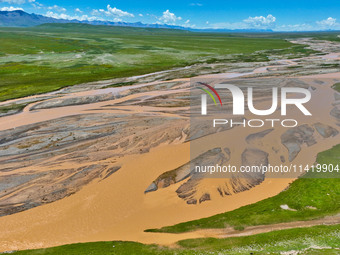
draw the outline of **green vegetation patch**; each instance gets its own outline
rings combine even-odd
[[[333,89],[334,89],[339,92],[340,92],[340,83],[337,83],[333,85]]]
[[[318,247],[340,248],[340,225],[336,225],[332,226],[318,226],[306,228],[298,228],[276,231],[260,234],[242,237],[220,239],[212,238],[202,238],[179,241],[178,244],[187,249],[196,249],[210,251],[220,251],[224,254],[250,254],[250,252],[254,252],[254,254],[271,254],[286,251],[290,251],[294,250],[299,251],[306,249],[307,251],[311,246]]]
[[[22,110],[26,105],[27,104],[10,104],[12,105],[0,106],[0,113],[6,113],[12,111],[18,112]]]
[[[287,53],[305,52],[304,46],[296,46],[287,41],[280,38],[259,38],[254,35],[249,36],[225,34],[199,33],[178,30],[162,29],[97,26],[81,24],[47,24],[31,28],[0,28],[0,101],[57,90],[63,87],[86,82],[139,75],[193,64],[199,62],[214,62],[223,60],[227,62],[244,61],[267,61],[271,51],[282,50],[279,54]]]
[[[181,223],[173,226],[169,226],[158,229],[150,229],[145,232],[157,232],[180,233],[199,229],[216,228],[224,228],[230,226],[240,229],[242,227],[250,226],[302,220],[309,220],[319,218],[328,215],[336,214],[340,212],[340,178],[311,178],[314,174],[310,172],[303,177],[305,178],[300,178],[292,183],[288,189],[275,196],[258,202],[254,204],[248,205],[232,211],[197,220]],[[340,144],[331,149],[318,154],[317,162],[321,164],[339,164],[340,160]],[[282,205],[287,205],[293,210],[285,210],[280,207]]]
[[[307,228],[300,228],[277,231],[249,236],[221,239],[207,238],[183,240],[178,242],[180,248],[170,248],[153,245],[146,245],[134,242],[125,242],[121,241],[89,243],[66,245],[52,248],[14,252],[11,254],[18,255],[36,255],[40,254],[49,255],[91,255],[107,255],[111,254],[128,255],[155,255],[162,254],[166,255],[175,254],[179,255],[218,254],[220,255],[225,254],[231,255],[236,254],[280,254],[285,251],[300,251],[300,254],[338,254],[340,246],[340,225],[332,226],[318,226]]]

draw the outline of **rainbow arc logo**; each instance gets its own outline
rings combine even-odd
[[[221,99],[217,91],[211,86],[205,83],[199,82],[197,83],[204,86],[207,87],[205,88],[199,87],[196,88],[198,88],[205,92],[211,97],[215,104],[216,106],[217,104],[217,103],[215,99],[215,98],[212,93],[208,90],[209,89],[214,93],[217,97],[220,103],[221,107],[223,106]],[[208,88],[207,90],[206,88]]]

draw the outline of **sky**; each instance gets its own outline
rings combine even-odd
[[[0,0],[0,10],[5,11],[10,11],[19,9],[30,13],[34,13],[56,18],[86,20],[101,20],[131,22],[139,22],[152,24],[156,23],[161,24],[176,25],[194,28],[239,29],[270,29],[276,31],[302,31],[325,30],[340,30],[340,0],[284,0],[280,1],[256,0],[248,1],[236,0],[187,0],[157,1],[145,0],[141,1],[123,0],[81,0]]]

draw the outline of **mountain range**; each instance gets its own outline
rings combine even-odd
[[[82,21],[74,19],[75,20],[57,19],[37,14],[30,14],[21,10],[16,10],[14,11],[0,11],[0,27],[30,27],[48,23],[79,23],[95,25],[120,26],[136,27],[151,28],[159,28],[176,29],[193,31],[208,32],[271,32],[271,30],[251,29],[238,29],[234,30],[224,29],[196,29],[185,27],[172,25],[160,24],[146,24],[139,22],[132,23],[124,22],[98,21],[100,20],[89,21],[87,20]]]

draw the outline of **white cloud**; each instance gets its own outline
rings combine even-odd
[[[206,23],[206,24],[210,26],[205,28],[222,29],[245,29],[249,28],[249,25],[244,22],[239,22],[231,23],[227,22],[213,23],[209,25],[209,23],[210,22]]]
[[[23,10],[25,9],[21,8],[11,6],[9,7],[4,7],[0,8],[0,11],[13,11],[18,10],[25,11]]]
[[[79,16],[77,15],[73,16],[63,13],[55,13],[51,11],[48,11],[45,16],[57,19],[73,20],[75,19],[81,21],[85,21],[85,20],[90,21],[99,20],[103,20],[97,17],[85,15]]]
[[[166,24],[169,24],[174,25],[178,20],[182,20],[182,18],[181,17],[177,17],[173,12],[172,14],[169,10],[165,10],[167,11],[164,11],[162,17],[159,18],[159,20]]]
[[[337,30],[340,29],[340,23],[337,22],[335,18],[330,17],[324,20],[318,21],[314,23],[291,24],[277,26],[276,29],[278,31],[317,31],[329,29]]]
[[[324,27],[333,27],[337,25],[336,19],[331,17],[328,18],[324,20],[318,21],[316,23],[321,26]]]
[[[20,4],[25,4],[26,2],[31,3],[35,2],[35,0],[0,0],[0,3],[4,3],[15,4],[22,5]]]
[[[232,29],[230,30],[239,29],[271,29],[275,31],[317,31],[329,29],[340,30],[340,23],[337,22],[335,18],[330,17],[324,20],[314,22],[314,23],[287,24],[276,24],[276,19],[273,15],[269,15],[266,17],[261,16],[255,17],[250,17],[242,22],[236,22],[232,23],[226,22],[216,23],[212,24],[206,23],[208,25],[204,28],[223,29]]]
[[[109,4],[107,7],[108,12],[115,16],[122,17],[126,16],[129,17],[134,17],[134,15],[125,11],[123,11],[119,9],[115,8],[117,7],[111,8],[111,7]]]
[[[210,25],[207,20],[205,24],[210,26],[204,28],[222,29],[232,29],[230,30],[239,29],[271,29],[275,27],[276,25],[276,19],[277,18],[270,14],[266,16],[268,17],[261,16],[249,17],[239,22],[224,22],[214,23]]]
[[[48,10],[52,10],[60,12],[64,12],[68,11],[64,8],[57,5],[55,5],[47,7]]]
[[[159,19],[159,17],[155,16],[157,15],[147,13],[146,16],[148,16],[152,18]]]
[[[0,3],[4,3],[15,4],[19,4],[20,5],[26,3],[26,0],[0,0]]]
[[[134,17],[134,15],[128,12],[120,10],[115,7],[113,8],[109,5],[107,5],[107,9],[106,10],[102,9],[95,9],[92,11],[92,15],[99,15],[103,14],[107,16],[114,16],[116,20],[119,17]]]
[[[190,3],[190,6],[203,6],[203,4],[199,3]]]
[[[34,1],[33,0],[31,4],[35,9],[39,9],[43,8],[44,5],[38,2]]]
[[[138,16],[143,17],[143,14],[138,14]]]
[[[277,18],[270,14],[266,16],[268,17],[261,16],[249,17],[249,18],[244,20],[244,22],[248,24],[250,27],[257,28],[270,28],[274,26],[275,26],[276,19]]]
[[[249,17],[239,22],[224,22],[216,23],[212,24],[205,28],[222,29],[229,29],[233,30],[238,29],[272,29],[276,27],[276,19],[277,18],[270,14],[266,16],[268,17],[261,16]],[[210,22],[206,22],[207,26]]]
[[[75,12],[83,13],[83,11],[81,11],[78,7],[77,9],[76,7]]]
[[[330,17],[324,20],[318,21],[314,23],[290,24],[286,25],[284,25],[276,26],[276,31],[319,31],[331,29],[334,30],[340,30],[340,23],[336,22],[335,18]]]
[[[292,24],[276,26],[276,31],[312,31],[317,29],[310,24],[303,23],[301,24]]]
[[[75,17],[77,16],[71,16],[63,13],[59,14],[61,13],[55,13],[51,11],[48,11],[45,16],[57,19],[65,19],[69,20],[76,19]]]
[[[194,24],[190,24],[190,20],[189,19],[185,21],[181,26],[189,28],[193,28],[197,26]]]

